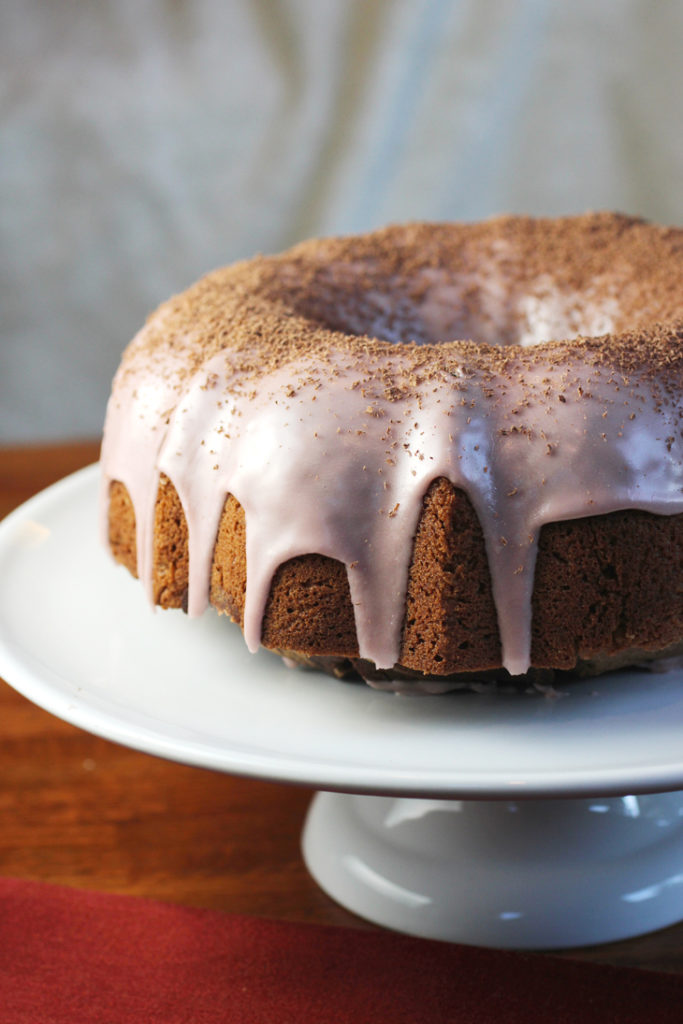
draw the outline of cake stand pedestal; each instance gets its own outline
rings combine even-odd
[[[566,800],[472,801],[363,796],[321,792],[313,800],[304,830],[303,847],[306,864],[321,887],[340,903],[360,916],[394,929],[419,936],[494,947],[550,949],[609,942],[657,929],[683,919],[683,793]]]
[[[416,935],[499,947],[558,948],[623,939],[683,920],[683,671],[659,674],[637,671],[571,684],[564,693],[457,693],[438,697],[398,696],[291,669],[266,652],[249,656],[239,630],[212,613],[193,621],[179,613],[153,613],[139,585],[109,559],[97,540],[97,466],[70,476],[32,499],[0,524],[0,675],[36,704],[83,729],[152,754],[219,771],[317,787],[303,835],[304,857],[313,876],[333,898],[369,920]]]

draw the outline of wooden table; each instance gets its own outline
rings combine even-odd
[[[0,804],[3,826],[0,832],[0,874],[105,891],[139,895],[221,910],[292,920],[369,927],[329,899],[308,876],[300,854],[300,834],[311,791],[304,788],[238,778],[168,762],[89,735],[35,707],[0,680]],[[0,516],[57,479],[97,459],[98,443],[77,443],[0,450]],[[582,959],[683,973],[683,928],[682,924],[644,937],[567,954]]]

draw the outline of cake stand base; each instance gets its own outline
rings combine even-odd
[[[319,792],[313,799],[303,833],[303,856],[314,879],[335,900],[362,917],[396,930],[424,937],[499,948],[550,949],[610,942],[662,928],[683,918],[683,791],[662,794],[585,799],[548,799],[476,801],[415,799]]]

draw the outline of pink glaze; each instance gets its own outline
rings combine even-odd
[[[432,481],[443,476],[468,494],[484,531],[505,667],[513,676],[525,672],[530,665],[531,601],[539,533],[543,524],[632,508],[663,514],[683,513],[683,467],[680,457],[680,408],[656,402],[647,379],[624,381],[607,368],[591,368],[589,389],[580,360],[558,367],[525,352],[549,324],[554,328],[576,303],[538,295],[527,299],[526,326],[502,378],[462,368],[429,380],[408,399],[368,398],[358,386],[359,366],[339,351],[323,367],[307,359],[260,377],[256,394],[247,395],[234,375],[229,350],[213,355],[192,378],[181,383],[184,338],[173,357],[151,368],[149,354],[138,360],[134,341],[116,379],[108,410],[102,453],[104,518],[110,481],[119,480],[128,488],[137,515],[139,575],[152,594],[152,526],[159,475],[164,472],[174,484],[184,508],[189,530],[189,614],[198,616],[207,606],[213,548],[226,495],[231,492],[246,511],[248,572],[244,631],[249,650],[256,651],[272,577],[279,564],[295,556],[316,552],[342,561],[347,569],[361,656],[385,670],[399,661],[405,598],[413,541],[425,493]],[[422,312],[436,334],[457,322],[452,310],[458,291],[435,283]],[[386,365],[395,368],[407,359],[412,346],[386,345]],[[596,309],[592,325],[609,328],[610,308]]]

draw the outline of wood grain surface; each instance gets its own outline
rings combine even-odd
[[[289,920],[369,927],[329,899],[308,876],[300,854],[300,833],[312,791],[303,788],[238,778],[168,762],[89,735],[35,707],[0,680],[0,875],[145,896],[221,910]],[[76,442],[57,445],[0,449],[0,516],[55,480],[97,459],[98,443]],[[566,954],[581,959],[683,973],[683,923],[643,937]]]

